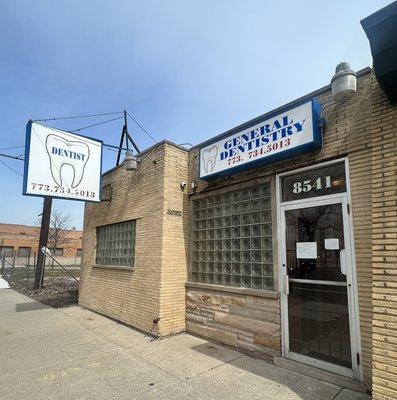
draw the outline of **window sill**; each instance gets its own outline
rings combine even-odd
[[[93,264],[93,268],[103,269],[107,269],[122,270],[130,271],[134,270],[134,267],[127,266],[109,265]]]
[[[266,290],[261,290],[246,288],[242,288],[225,286],[217,285],[207,284],[192,282],[186,282],[185,287],[189,288],[214,291],[230,293],[236,294],[247,295],[266,298],[272,298],[276,299],[279,298],[279,293],[274,291]]]

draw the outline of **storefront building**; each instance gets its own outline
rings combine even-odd
[[[366,68],[356,73],[357,82],[349,96],[339,98],[329,85],[228,131],[189,150],[168,142],[162,142],[138,155],[139,161],[136,171],[126,171],[122,165],[105,173],[101,204],[86,204],[83,249],[83,271],[80,286],[80,304],[156,336],[165,336],[184,331],[231,346],[239,350],[280,364],[286,359],[360,381],[373,390],[375,399],[397,398],[396,348],[397,342],[397,178],[397,110],[379,83],[373,70]]]

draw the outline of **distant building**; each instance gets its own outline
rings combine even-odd
[[[20,257],[33,258],[37,254],[39,241],[40,228],[32,226],[13,224],[8,224],[0,223],[0,254],[9,257]],[[55,249],[51,249],[56,257],[69,258],[81,257],[82,239],[82,231],[74,230],[69,230],[65,236],[67,238]]]

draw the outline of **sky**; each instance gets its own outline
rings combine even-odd
[[[28,120],[46,118],[114,112],[125,109],[158,141],[165,139],[178,143],[197,144],[248,120],[304,95],[329,83],[339,61],[349,61],[354,71],[373,65],[369,44],[359,21],[392,1],[354,0],[313,1],[221,0],[106,1],[0,0],[0,153],[22,155],[25,148],[4,149],[24,145],[25,127]],[[23,162],[0,157],[0,223],[34,224],[42,209],[42,199],[22,195]],[[112,144],[118,144],[122,127],[122,119],[80,132]],[[54,200],[53,208],[73,217],[72,225],[79,229],[83,226],[83,202]],[[72,130],[112,118],[104,116],[88,119],[57,120],[47,123],[60,129]],[[129,130],[141,150],[155,143],[136,126],[130,123]],[[115,165],[117,153],[104,149],[103,172]]]

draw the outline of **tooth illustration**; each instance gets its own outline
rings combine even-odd
[[[204,169],[206,173],[211,172],[212,172],[215,166],[218,149],[216,145],[202,151],[202,157],[204,164]]]
[[[69,141],[63,138],[53,134],[49,134],[46,139],[46,147],[50,162],[51,173],[53,178],[57,185],[62,186],[62,169],[64,165],[70,165],[73,169],[73,174],[72,189],[78,186],[83,178],[85,167],[89,157],[89,148],[86,143],[77,141]]]

